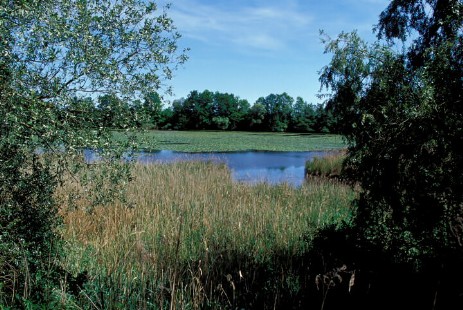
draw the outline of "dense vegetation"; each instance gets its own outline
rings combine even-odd
[[[0,0],[0,296],[0,307],[24,308],[36,305],[52,308],[53,294],[67,274],[59,264],[64,244],[57,230],[61,222],[58,212],[59,202],[55,200],[54,193],[66,171],[74,173],[84,168],[88,172],[82,175],[82,181],[86,182],[88,191],[93,186],[99,190],[92,191],[95,205],[121,193],[121,186],[128,177],[128,167],[115,161],[121,150],[131,149],[129,143],[118,148],[107,148],[111,141],[111,132],[105,127],[90,128],[86,126],[89,120],[85,110],[70,110],[76,96],[89,93],[96,94],[114,93],[123,98],[145,94],[148,89],[157,89],[162,81],[170,79],[177,65],[186,60],[184,52],[177,49],[178,35],[170,18],[152,2],[138,0],[98,1],[51,0],[47,1],[29,0],[14,1]],[[99,149],[106,164],[96,172],[79,160],[81,154],[78,148],[83,145]],[[106,187],[102,187],[102,180],[108,181]]]
[[[322,70],[321,82],[333,91],[328,101],[339,120],[340,131],[348,139],[349,147],[345,164],[347,176],[352,180],[359,181],[363,190],[358,203],[358,227],[369,241],[394,255],[398,261],[415,262],[418,268],[424,259],[441,255],[450,250],[460,251],[460,220],[462,215],[463,153],[458,149],[462,138],[463,42],[463,4],[459,1],[393,1],[380,17],[379,34],[391,40],[395,38],[404,39],[408,32],[414,31],[408,52],[404,54],[395,52],[391,46],[378,44],[368,45],[359,38],[356,33],[342,34],[336,39],[327,42],[327,51],[334,54],[332,62]]]
[[[227,131],[148,131],[138,132],[134,134],[139,142],[139,147],[145,150],[157,151],[160,150],[170,150],[180,152],[228,152],[251,151],[270,151],[291,152],[336,150],[347,147],[341,135],[325,134],[287,133],[255,132]],[[118,131],[113,131],[114,140],[127,143],[127,137],[122,133]]]
[[[62,263],[71,274],[76,275],[73,286],[78,286],[77,293],[61,292],[61,303],[90,309],[95,306],[100,309],[170,309],[233,309],[244,307],[253,309],[299,307],[304,304],[319,307],[323,294],[316,289],[315,276],[323,270],[315,266],[321,262],[321,257],[315,254],[311,263],[306,257],[311,247],[312,235],[319,229],[351,218],[350,203],[355,194],[347,185],[323,181],[294,188],[285,184],[274,186],[267,184],[251,186],[234,182],[229,169],[224,165],[201,162],[183,162],[175,164],[135,166],[133,173],[134,180],[128,185],[127,201],[112,203],[87,211],[91,204],[84,188],[70,177],[57,194],[65,198],[70,191],[75,192],[75,204],[62,206],[61,212],[64,222],[62,233],[67,243],[66,256]]]
[[[187,99],[174,102],[171,108],[164,110],[156,93],[178,64],[186,60],[185,52],[177,50],[178,35],[171,19],[152,2],[139,0],[98,1],[94,0],[0,1],[0,306],[11,308],[231,308],[361,308],[449,309],[462,307],[463,215],[463,123],[463,4],[461,0],[392,0],[381,16],[377,28],[379,42],[367,44],[355,33],[343,33],[334,39],[326,38],[326,52],[334,54],[331,62],[321,71],[320,81],[329,91],[325,105],[314,107],[285,94],[262,97],[252,106],[231,94],[192,91]],[[358,196],[344,185],[326,179],[298,189],[264,186],[253,187],[232,183],[226,168],[209,164],[139,167],[119,161],[123,153],[139,147],[133,137],[113,139],[113,128],[161,127],[165,128],[288,131],[336,130],[346,137],[348,145],[341,178],[359,187]],[[86,164],[78,148],[85,145],[100,151],[102,163]],[[146,189],[137,182],[151,184]],[[98,99],[96,104],[86,94]]]
[[[356,214],[353,224],[355,249],[383,255],[382,263],[362,266],[383,276],[384,283],[394,283],[394,276],[422,288],[421,293],[410,289],[410,306],[416,297],[414,308],[428,307],[448,309],[452,302],[462,307],[463,285],[454,279],[461,277],[460,265],[463,259],[463,154],[460,148],[463,136],[463,3],[459,0],[393,0],[382,13],[377,28],[378,37],[387,41],[368,45],[355,33],[343,33],[333,40],[326,38],[326,51],[333,54],[332,61],[321,71],[320,82],[331,91],[326,102],[336,116],[338,129],[347,138],[349,145],[343,169],[347,178],[360,184],[361,192],[355,203]],[[423,301],[418,307],[417,300]]]
[[[141,100],[122,100],[114,94],[107,94],[99,96],[95,101],[91,97],[75,99],[66,108],[70,115],[85,113],[86,118],[82,125],[94,127],[103,126],[118,129],[130,127],[146,129],[203,130],[230,130],[283,132],[287,131],[296,132],[331,132],[335,131],[333,114],[323,105],[309,104],[300,97],[295,99],[285,93],[281,94],[272,94],[260,98],[251,106],[248,101],[232,94],[216,92],[205,90],[201,92],[194,90],[185,98],[174,100],[171,105],[164,105],[158,93],[150,92]]]
[[[322,157],[316,157],[312,160],[306,162],[305,171],[307,177],[326,178],[333,178],[340,179],[341,177],[343,165],[346,156],[344,150],[338,150]]]

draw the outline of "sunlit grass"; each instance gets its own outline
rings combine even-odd
[[[354,194],[350,188],[336,182],[318,181],[296,188],[286,185],[275,186],[263,184],[253,186],[233,182],[229,168],[224,165],[201,162],[181,162],[162,165],[136,165],[133,172],[134,178],[129,185],[127,202],[98,207],[89,213],[84,199],[78,205],[78,209],[67,209],[64,204],[61,211],[64,219],[62,235],[68,246],[68,254],[64,263],[67,269],[75,273],[87,271],[92,283],[107,287],[110,298],[123,299],[125,303],[131,298],[139,306],[139,302],[154,302],[159,305],[166,301],[163,287],[169,291],[169,303],[179,303],[186,298],[190,304],[197,298],[204,299],[211,292],[197,291],[204,288],[199,283],[220,281],[228,270],[216,270],[217,261],[226,256],[244,254],[260,264],[272,260],[276,253],[283,253],[289,256],[303,253],[309,245],[305,237],[319,228],[349,218],[351,212],[349,203]],[[83,300],[101,301],[101,296],[84,296]],[[207,279],[195,283],[199,276],[209,275]],[[148,288],[151,296],[142,296]],[[171,293],[179,289],[179,295]],[[75,188],[77,184],[67,184]]]

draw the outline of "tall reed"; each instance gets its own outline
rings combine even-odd
[[[64,203],[61,210],[64,220],[62,234],[68,245],[68,254],[63,264],[75,274],[86,271],[89,280],[76,303],[89,304],[97,308],[116,308],[122,305],[131,305],[135,308],[198,308],[214,303],[214,296],[222,294],[226,301],[234,299],[221,286],[225,278],[232,285],[232,279],[244,277],[245,265],[238,275],[229,276],[230,270],[224,270],[223,261],[241,256],[251,257],[250,265],[271,263],[277,253],[283,253],[289,257],[303,253],[309,245],[305,237],[321,227],[350,218],[350,202],[354,194],[350,188],[337,182],[318,180],[296,188],[284,184],[275,186],[267,184],[252,185],[236,183],[232,179],[230,170],[224,165],[202,162],[180,162],[171,164],[136,165],[133,170],[133,180],[128,186],[126,203],[119,202],[89,210],[85,198],[73,203],[78,208],[68,208]],[[60,190],[62,195],[72,188],[75,192],[79,187],[74,178]]]
[[[333,178],[340,178],[342,170],[343,162],[346,156],[345,151],[337,151],[322,157],[317,157],[311,160],[306,162],[305,172],[307,176],[311,176]]]

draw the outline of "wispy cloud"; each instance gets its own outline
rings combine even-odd
[[[266,2],[259,4],[250,0],[245,6],[241,5],[234,8],[231,4],[226,7],[220,5],[220,2],[213,2],[206,4],[197,0],[177,0],[172,6],[169,13],[183,36],[188,38],[202,41],[209,44],[233,46],[239,49],[252,49],[274,51],[284,49],[303,34],[307,32],[312,20],[309,14],[302,12],[294,1],[292,5],[287,2],[272,3]]]

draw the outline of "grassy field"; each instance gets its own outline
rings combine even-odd
[[[248,151],[252,150],[259,151],[301,151],[332,150],[347,147],[340,135],[322,134],[277,133],[257,132],[239,132],[217,131],[146,131],[146,132],[134,134],[141,143],[140,147],[144,149],[161,150],[168,150],[184,152],[217,152]],[[123,140],[127,138],[121,132],[114,132],[116,140]]]
[[[89,212],[85,192],[69,209],[63,200],[61,211],[64,221],[62,235],[67,245],[67,254],[62,264],[74,275],[85,274],[86,281],[79,284],[82,289],[77,298],[71,297],[64,303],[86,309],[234,309],[239,305],[247,305],[252,308],[264,305],[283,305],[285,296],[291,300],[301,293],[305,294],[308,286],[315,287],[314,280],[307,282],[306,260],[300,259],[310,246],[311,236],[317,229],[349,219],[351,214],[350,203],[355,194],[350,188],[339,183],[327,180],[306,184],[298,189],[285,185],[273,186],[265,184],[251,186],[233,182],[230,171],[225,165],[200,162],[184,162],[164,165],[136,165],[133,172],[133,180],[128,186],[127,201],[99,207]],[[73,177],[56,195],[65,197],[71,189],[79,191],[80,186]]]

